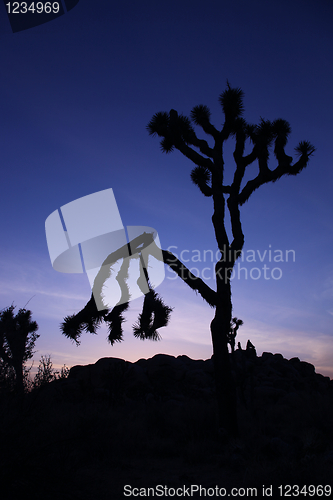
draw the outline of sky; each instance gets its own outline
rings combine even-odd
[[[332,165],[331,154],[332,134],[333,36],[332,29],[333,3],[328,0],[272,0],[140,1],[81,0],[72,10],[52,21],[33,28],[12,33],[4,4],[0,6],[0,161],[1,177],[0,310],[12,305],[29,308],[39,328],[33,371],[42,355],[50,355],[55,368],[96,362],[99,358],[110,356],[133,361],[160,353],[206,359],[212,355],[209,325],[215,312],[165,266],[165,280],[155,289],[173,310],[168,327],[160,329],[161,342],[142,341],[134,338],[131,330],[143,305],[141,297],[132,301],[124,325],[124,341],[113,346],[108,343],[106,326],[102,326],[97,335],[83,334],[78,347],[60,333],[62,319],[81,310],[92,295],[87,275],[56,272],[52,267],[45,236],[45,219],[60,207],[82,197],[112,188],[124,226],[147,226],[156,229],[163,249],[170,249],[214,289],[213,270],[217,248],[211,221],[213,200],[204,197],[190,179],[192,163],[177,151],[167,154],[161,152],[158,138],[149,137],[146,127],[155,112],[173,109],[188,116],[195,105],[204,104],[210,107],[212,124],[221,129],[224,119],[218,99],[227,83],[244,91],[244,119],[257,124],[261,117],[271,120],[283,118],[290,123],[292,131],[285,151],[296,159],[294,149],[301,140],[308,140],[317,148],[305,171],[260,187],[240,209],[245,239],[243,261],[238,262],[232,284],[233,315],[244,320],[236,338],[244,348],[249,338],[260,354],[266,351],[299,358],[315,365],[317,372],[333,377],[333,280]],[[234,144],[231,139],[225,146],[226,181],[230,180],[234,170],[232,154]],[[253,163],[245,179],[257,176],[258,166]],[[207,138],[202,130],[196,129],[200,138]],[[273,153],[269,165],[274,169],[275,159]]]

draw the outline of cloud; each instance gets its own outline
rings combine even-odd
[[[333,297],[333,271],[332,266],[326,266],[325,272],[321,272],[321,277],[317,285],[317,289],[314,294],[314,299],[318,301],[325,301],[327,300],[332,301]]]

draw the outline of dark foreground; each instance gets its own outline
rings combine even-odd
[[[295,358],[288,361],[279,354],[264,353],[260,358],[246,351],[236,351],[233,360],[238,389],[240,437],[235,440],[217,432],[212,360],[191,360],[185,356],[158,355],[153,358],[132,363],[114,358],[103,358],[94,365],[72,368],[68,379],[55,381],[25,396],[23,402],[11,397],[1,397],[1,424],[0,499],[50,499],[115,500],[127,498],[218,498],[235,495],[233,488],[240,488],[238,497],[262,497],[263,487],[267,496],[282,497],[287,493],[285,485],[307,486],[297,497],[328,497],[328,488],[316,492],[313,488],[333,484],[333,381],[314,372],[314,367]]]

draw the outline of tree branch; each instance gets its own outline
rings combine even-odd
[[[214,168],[214,164],[213,163],[209,158],[205,158],[198,153],[187,145],[182,141],[181,140],[177,140],[174,145],[176,149],[178,149],[183,155],[189,159],[195,164],[199,166],[202,166],[206,168],[212,172]]]
[[[179,116],[176,110],[172,109],[169,114],[169,123],[168,132],[175,147],[194,163],[199,166],[207,167],[211,172],[214,164],[208,159],[214,157],[214,150],[209,147],[206,141],[198,139],[193,128],[188,124],[187,120],[183,116]],[[191,144],[199,148],[202,153],[209,157],[209,158],[205,158],[187,145]]]
[[[214,156],[214,150],[211,148],[209,146],[207,142],[207,141],[197,138],[196,134],[195,136],[195,141],[194,139],[191,141],[193,145],[199,148],[200,152],[209,157],[209,158],[213,158]]]
[[[254,146],[252,152],[247,155],[248,156],[243,157],[242,161],[245,167],[252,163],[256,160],[257,156],[257,150],[256,146]]]
[[[201,126],[205,133],[212,136],[216,140],[218,139],[220,132],[211,124],[210,119],[211,114],[209,108],[204,105],[198,105],[193,108],[191,112],[191,117],[195,124]]]
[[[162,250],[163,259],[166,264],[192,289],[198,291],[203,298],[211,307],[215,307],[217,302],[217,297],[216,292],[209,287],[204,281],[192,274],[186,266],[173,255],[170,251]]]
[[[168,265],[171,269],[175,271],[178,275],[188,286],[194,290],[197,290],[207,303],[213,307],[216,305],[216,292],[211,289],[204,281],[192,274],[189,270],[175,255],[168,251],[158,248],[151,234],[144,233],[139,237],[138,237],[130,243],[132,254],[145,250],[147,254],[145,259],[146,261],[149,254],[161,262],[161,252],[164,263]],[[116,253],[115,252],[106,259],[102,265],[105,265],[114,263],[112,256]],[[143,249],[139,248],[139,244],[142,238],[145,238],[145,248]],[[119,255],[120,250],[118,250],[116,255]],[[123,252],[126,247],[122,247]],[[147,245],[149,242],[149,248]]]
[[[262,185],[269,182],[274,182],[280,178],[284,175],[296,175],[304,168],[305,168],[308,162],[310,154],[302,154],[299,160],[292,166],[289,161],[282,161],[273,171],[268,168],[261,168],[260,172],[256,178],[248,181],[239,195],[238,199],[238,203],[242,205],[246,202],[254,191]]]

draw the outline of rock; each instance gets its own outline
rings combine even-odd
[[[287,443],[278,437],[273,437],[270,441],[268,445],[268,448],[271,453],[277,456],[283,456],[284,458],[290,454],[291,450],[291,446]]]
[[[126,398],[132,401],[140,401],[146,404],[161,401],[172,401],[168,408],[177,407],[176,400],[186,407],[188,401],[215,402],[214,368],[212,359],[202,360],[192,360],[187,355],[174,356],[163,354],[158,354],[149,359],[140,359],[134,363],[115,358],[102,358],[95,363],[85,366],[74,366],[70,371],[68,379],[63,380],[54,391],[61,397],[86,397],[89,393],[92,397],[125,403]],[[328,396],[333,399],[333,381],[315,372],[313,365],[295,358],[288,360],[281,355],[264,352],[261,356],[249,357],[247,351],[237,349],[230,357],[232,368],[235,378],[239,397],[251,411],[265,414],[275,408],[279,415],[296,412],[301,407],[306,407],[313,399],[321,397],[323,401]]]
[[[126,378],[125,376],[123,387],[126,394],[137,395],[150,393],[152,390],[152,385],[146,373],[146,370],[142,367],[142,363],[139,364],[135,363],[130,365],[126,373]]]
[[[205,371],[198,369],[194,369],[186,372],[185,379],[185,381],[193,386],[202,388],[213,385],[214,382],[211,376],[208,375]]]
[[[158,380],[163,383],[168,383],[168,381],[179,381],[183,378],[185,371],[185,366],[181,360],[169,355],[161,354],[157,354],[152,358],[148,360],[147,367],[147,374],[151,382],[157,383],[155,382]]]

